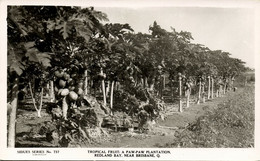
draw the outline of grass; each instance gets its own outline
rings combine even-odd
[[[218,107],[213,110],[209,111],[204,115],[200,117],[194,122],[189,124],[184,130],[176,132],[174,142],[169,144],[164,145],[167,147],[197,148],[201,147],[208,148],[243,148],[254,147],[254,116],[255,114],[254,109],[255,105],[254,100],[254,86],[250,85],[243,89],[243,91],[238,93],[231,97],[228,101],[218,104]]]

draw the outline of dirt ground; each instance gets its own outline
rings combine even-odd
[[[196,120],[200,116],[204,115],[207,110],[211,110],[217,107],[218,104],[223,102],[228,99],[230,95],[236,94],[232,91],[229,91],[224,97],[220,97],[208,100],[204,103],[197,104],[191,103],[189,108],[184,108],[182,113],[177,112],[178,108],[177,104],[168,104],[166,117],[164,120],[160,120],[154,125],[153,130],[146,133],[140,133],[136,130],[133,132],[126,131],[124,132],[117,132],[109,130],[110,137],[106,139],[101,138],[98,142],[86,145],[86,147],[108,147],[133,148],[137,147],[139,148],[143,148],[164,147],[165,144],[173,142],[174,136],[174,131],[182,129],[190,123]],[[51,120],[51,116],[45,112],[45,110],[42,111],[42,118],[37,118],[35,111],[22,110],[18,109],[17,122],[16,130],[17,134],[16,143],[16,147],[52,147],[52,144],[48,142],[43,138],[35,136],[32,138],[27,136],[32,135],[32,129],[38,126],[42,122]],[[236,93],[242,92],[242,89],[237,89]],[[185,107],[185,104],[182,105]]]

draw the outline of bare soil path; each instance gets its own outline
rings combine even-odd
[[[199,117],[205,114],[206,111],[211,110],[218,107],[217,105],[226,101],[233,95],[240,93],[244,90],[240,88],[235,92],[231,91],[227,92],[224,96],[208,100],[204,103],[196,104],[191,104],[189,108],[185,108],[182,113],[177,112],[179,106],[175,105],[171,105],[167,106],[168,115],[164,120],[160,120],[154,127],[153,131],[146,134],[131,133],[127,132],[117,133],[112,133],[113,140],[107,142],[103,142],[99,144],[90,145],[90,147],[109,147],[132,148],[147,148],[164,147],[165,144],[173,142],[174,136],[175,128],[182,129],[190,123],[194,121]]]

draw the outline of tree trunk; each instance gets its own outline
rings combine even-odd
[[[213,100],[214,96],[214,78],[212,76],[212,82],[211,86],[212,84],[211,97]]]
[[[203,83],[202,88],[202,102],[205,103],[206,102],[205,97],[205,83]]]
[[[147,78],[145,77],[143,78],[144,82],[144,84],[143,82],[144,88],[147,88],[147,83],[148,85],[147,80]]]
[[[154,92],[154,88],[155,80],[156,79],[152,78],[150,83],[149,84],[150,91]]]
[[[247,84],[247,77],[245,77],[244,86],[244,88]]]
[[[228,79],[228,89],[226,90],[230,91],[232,89],[231,86],[231,76],[229,76]]]
[[[37,96],[35,95],[37,94],[33,94],[32,89],[31,83],[29,81],[29,86],[32,99],[33,104],[35,109],[37,112],[37,117],[41,117],[41,113],[43,98],[43,92],[44,88],[42,87],[41,89],[40,100],[39,109],[36,104],[35,99],[33,96],[33,95]]]
[[[171,86],[171,91],[172,101],[174,101],[174,92],[175,94],[173,82],[172,80],[171,83],[172,81]]]
[[[102,80],[101,82],[101,89],[99,86],[97,91],[99,91],[99,96],[101,92],[103,96],[102,84]],[[105,86],[105,81],[104,83],[104,88]]]
[[[165,79],[164,75],[163,75],[160,80],[160,88],[159,86],[160,98],[162,99],[163,98],[163,94],[164,86]]]
[[[219,93],[219,97],[222,97],[223,95],[223,91],[224,93],[223,88],[224,88],[222,83],[221,85],[220,83]]]
[[[41,117],[41,111],[43,103],[43,86],[41,90],[40,103],[39,108],[37,110],[37,116],[40,117]]]
[[[152,93],[154,93],[154,83],[155,82],[151,83],[149,88]]]
[[[234,87],[234,81],[232,77],[231,84],[231,89],[235,88]]]
[[[223,92],[224,96],[226,93],[226,83],[224,83]]]
[[[50,92],[49,93],[50,89],[50,86],[49,81],[46,86],[48,92],[46,92],[46,97],[49,98],[50,94],[49,96]]]
[[[106,97],[105,86],[105,82],[103,78],[101,82],[102,88],[103,98],[104,106],[106,106],[107,102],[106,101]],[[103,75],[104,75],[102,67],[100,72],[102,76]]]
[[[120,90],[121,89],[120,84],[120,82],[116,81],[116,90]]]
[[[201,80],[199,80],[199,91],[197,104],[200,104],[201,94]]]
[[[40,118],[41,116],[41,110],[36,110],[37,114],[37,117]]]
[[[190,88],[186,90],[187,99],[186,102],[186,107],[189,108],[190,94],[191,93]]]
[[[15,130],[16,122],[16,114],[18,103],[18,94],[19,90],[18,89],[19,79],[17,78],[15,78],[13,87],[12,88],[12,96],[11,109],[8,125],[8,141],[7,146],[10,148],[14,148],[15,146],[15,138],[16,134]]]
[[[181,83],[182,85],[181,77],[179,77],[179,112],[182,112],[183,111],[182,106],[182,98],[181,100],[182,96],[182,87]]]
[[[114,83],[116,82],[112,81],[111,86],[110,99],[110,105],[111,111],[113,108],[113,97]]]
[[[139,83],[138,76],[137,78],[136,74],[132,77],[134,77],[134,87],[136,87]]]
[[[210,81],[211,83],[210,79],[210,75],[208,78],[208,94],[207,98],[210,99],[210,90],[211,85]]]
[[[68,105],[66,98],[66,95],[62,100],[62,115],[65,120],[67,120],[67,117]]]
[[[163,76],[163,89],[165,89],[166,79],[165,73]]]
[[[88,93],[88,72],[89,71],[85,70],[84,75],[85,78],[84,83],[84,95],[87,95]]]
[[[224,80],[223,95],[227,94],[226,93],[226,80]]]
[[[51,98],[51,102],[54,103],[55,102],[55,98],[54,87],[54,82],[52,81],[50,81],[50,87],[51,85],[50,89],[51,88],[50,94]]]
[[[110,81],[107,81],[106,93],[106,97],[110,96],[109,95],[110,87]]]
[[[33,104],[35,109],[37,109],[35,100],[34,95],[32,89],[31,83],[29,81],[29,87],[32,100]]]

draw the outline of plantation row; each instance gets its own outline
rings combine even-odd
[[[224,94],[227,88],[231,89],[236,76],[244,72],[246,68],[240,59],[230,57],[230,53],[219,50],[211,50],[203,45],[191,43],[193,39],[191,33],[185,31],[177,32],[173,27],[171,32],[163,29],[155,21],[149,28],[151,34],[141,33],[135,33],[129,24],[117,24],[106,23],[108,19],[106,14],[98,11],[93,8],[42,6],[9,6],[7,19],[8,29],[8,102],[10,106],[10,114],[8,132],[8,146],[13,147],[15,139],[15,122],[18,100],[18,96],[26,95],[31,97],[33,105],[38,113],[38,117],[41,117],[41,110],[44,104],[43,95],[48,95],[52,107],[53,124],[58,128],[59,141],[89,139],[88,131],[93,125],[101,128],[105,117],[109,117],[107,124],[123,125],[128,128],[133,128],[136,119],[141,130],[147,121],[156,119],[165,108],[165,104],[162,100],[164,90],[170,89],[171,96],[179,98],[181,112],[181,98],[185,92],[187,99],[187,106],[189,106],[189,96],[193,89],[197,90],[198,96],[198,102],[205,101],[206,93],[208,98]],[[122,119],[121,123],[114,123]]]
[[[237,148],[254,147],[254,125],[255,121],[254,106],[255,97],[254,92],[254,85],[252,84],[244,88],[240,89],[241,91],[232,95],[224,102],[217,104],[217,108],[213,110],[205,110],[207,111],[205,115],[199,117],[195,121],[191,123],[181,131],[175,133],[175,137],[173,142],[164,146],[169,147],[174,147],[197,148],[201,147],[204,148],[217,148],[224,147]]]

